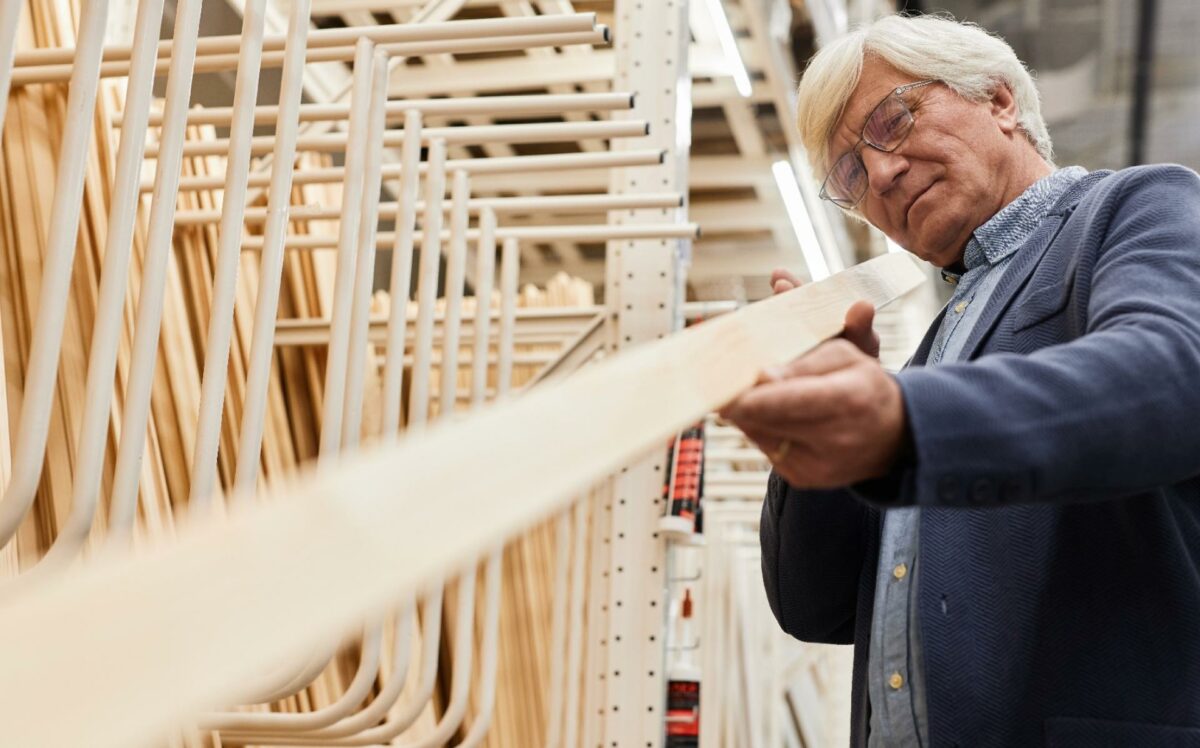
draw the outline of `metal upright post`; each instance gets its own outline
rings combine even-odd
[[[602,655],[588,660],[597,670],[588,676],[603,680],[604,705],[589,708],[603,709],[601,735],[592,735],[587,748],[659,748],[663,738],[665,623],[665,543],[657,531],[665,458],[665,448],[620,471],[605,494],[597,521],[612,523],[604,537],[608,561],[596,583],[608,591],[603,625],[593,634]],[[689,36],[687,0],[616,0],[616,90],[635,92],[635,107],[627,116],[650,122],[650,133],[646,138],[615,141],[614,149],[657,148],[665,152],[661,165],[629,168],[614,173],[611,190],[614,194],[686,191],[691,118],[691,94],[687,60]],[[606,303],[610,312],[610,345],[614,350],[665,337],[682,325],[683,287],[691,250],[689,239],[609,241],[606,261]],[[614,212],[614,222],[629,225],[683,221],[686,207]]]

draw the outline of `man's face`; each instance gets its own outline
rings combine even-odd
[[[942,268],[959,263],[972,232],[1002,208],[1009,188],[1005,165],[1012,159],[1013,137],[1023,137],[1016,129],[1016,108],[1007,89],[1002,88],[991,102],[971,103],[941,84],[931,84],[902,95],[916,120],[912,130],[895,152],[885,153],[864,145],[860,152],[868,173],[869,188],[858,208],[870,223],[916,255]],[[869,113],[895,88],[915,81],[872,57],[864,61],[862,75],[830,140],[830,162],[850,150],[858,141]]]

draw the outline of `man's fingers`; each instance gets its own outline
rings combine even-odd
[[[813,376],[827,374],[861,362],[864,353],[852,340],[829,340],[806,354],[780,367],[778,374],[784,379],[796,377]]]
[[[835,414],[842,405],[840,399],[847,384],[834,374],[826,377],[812,377],[789,380],[761,385],[747,392],[721,411],[722,416],[736,423],[740,428],[758,433],[776,433],[809,421],[825,419]]]
[[[753,395],[751,402],[757,402],[760,397],[772,397],[777,390],[772,388],[793,384],[798,377],[815,377],[832,373],[851,366],[861,361],[864,354],[846,340],[833,340],[822,344],[806,355],[780,367],[771,367],[760,372],[753,388],[721,408],[718,412],[722,417],[735,420],[745,417],[740,407]]]
[[[780,268],[773,271],[771,275],[771,286],[774,293],[779,294],[793,289],[801,285],[801,281],[791,273],[785,269]]]
[[[753,427],[741,429],[746,437],[766,455],[770,457],[777,454],[780,446],[783,440],[782,436],[776,435]]]
[[[880,347],[879,337],[873,329],[873,322],[875,315],[875,309],[869,302],[861,301],[856,303],[849,309],[845,318],[844,329],[842,337],[852,343],[869,356],[878,358]]]

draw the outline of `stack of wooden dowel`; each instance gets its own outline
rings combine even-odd
[[[332,464],[361,445],[411,434],[593,359],[605,349],[605,316],[589,284],[561,274],[543,288],[520,284],[520,254],[533,243],[691,237],[697,228],[677,219],[680,194],[476,195],[473,179],[657,164],[660,150],[627,148],[480,157],[481,146],[610,142],[645,135],[648,123],[627,116],[633,97],[622,92],[391,99],[388,86],[411,56],[607,44],[610,32],[586,13],[310,31],[307,0],[291,0],[288,34],[264,32],[265,0],[247,0],[240,36],[198,38],[202,0],[178,0],[172,38],[160,39],[164,0],[139,0],[131,45],[104,45],[109,0],[23,0],[0,7],[0,85],[2,144],[0,171],[0,314],[4,388],[0,388],[1,568],[12,600],[68,575],[76,561],[105,551],[162,544],[185,522],[244,510],[248,494],[284,483],[307,463]],[[569,511],[367,621],[357,633],[259,673],[233,698],[171,738],[178,745],[576,745],[596,733],[595,716],[585,713],[584,661],[599,598],[586,593],[596,567],[598,492],[590,492]],[[353,83],[338,102],[302,103],[301,90],[307,64],[345,62]],[[195,74],[233,70],[236,87],[227,107],[190,107]],[[609,212],[649,209],[670,213],[659,224],[609,225]],[[257,104],[260,69],[283,67],[278,102]],[[462,125],[483,112],[507,124]],[[165,80],[165,99],[153,98],[155,79]]]

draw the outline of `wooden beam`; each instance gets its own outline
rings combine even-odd
[[[416,438],[377,447],[302,475],[278,490],[280,500],[261,502],[222,521],[214,517],[180,529],[176,540],[140,554],[124,551],[101,554],[68,579],[33,590],[9,604],[0,620],[0,641],[9,645],[0,679],[0,744],[118,748],[155,744],[196,711],[214,706],[272,664],[302,657],[316,643],[340,636],[436,576],[460,570],[526,527],[560,509],[591,484],[751,386],[762,368],[789,360],[839,332],[847,308],[861,298],[882,306],[917,286],[925,277],[909,258],[895,253],[640,347],[460,421],[440,424]]]

